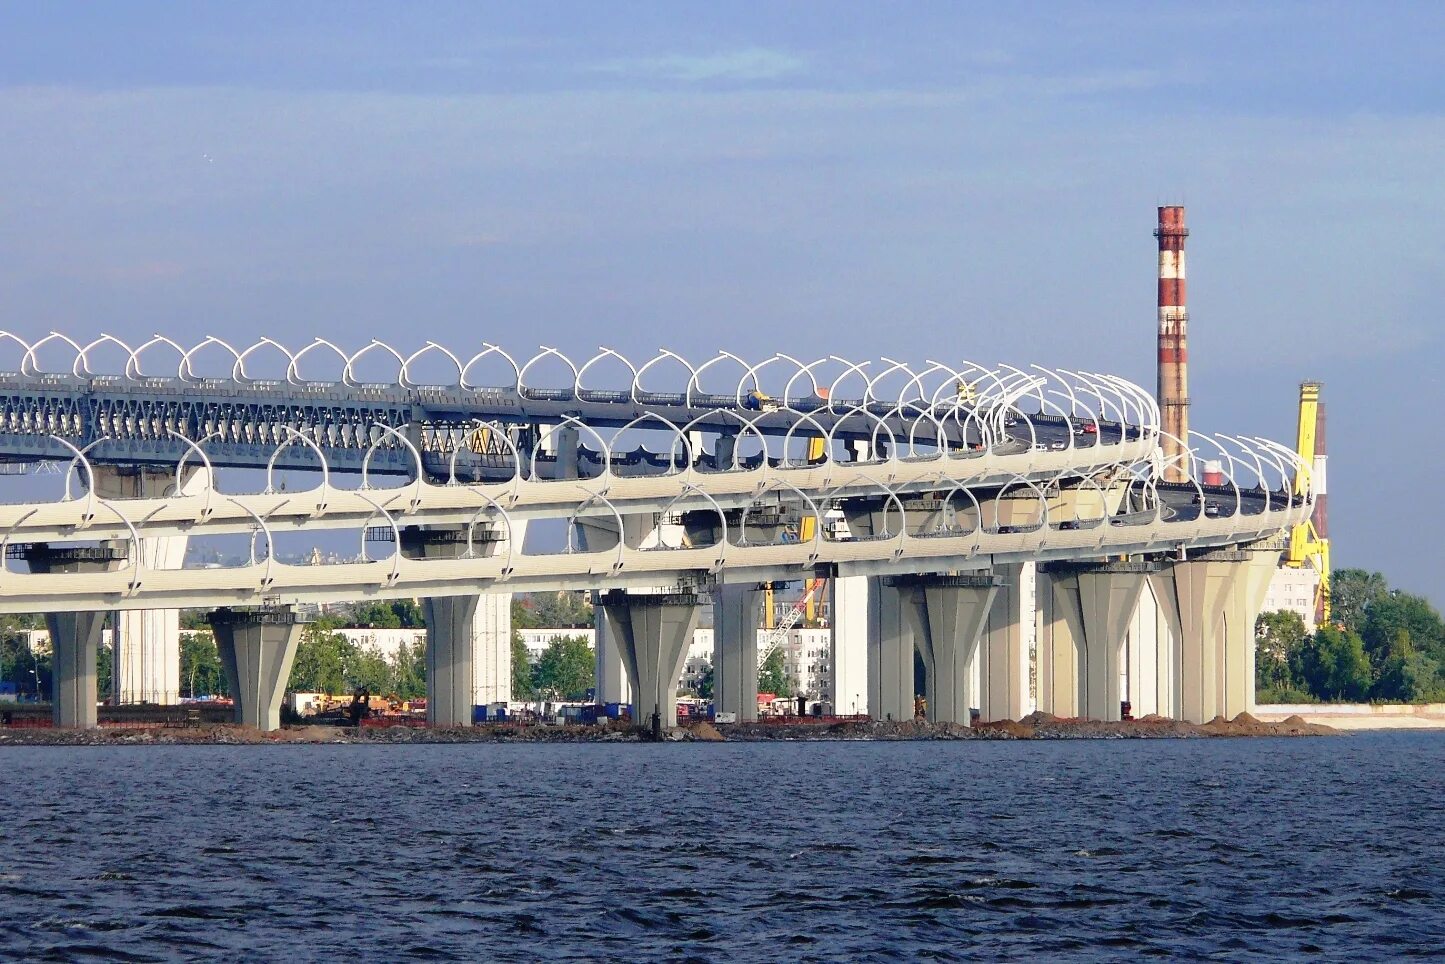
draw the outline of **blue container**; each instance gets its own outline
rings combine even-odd
[[[619,719],[623,716],[628,704],[614,702],[605,704],[605,714],[608,719]]]
[[[488,708],[484,705],[474,705],[473,709],[472,720],[474,724],[486,722],[488,715]]]
[[[505,721],[508,717],[508,715],[506,707],[497,707],[495,710],[495,719],[498,721]]]

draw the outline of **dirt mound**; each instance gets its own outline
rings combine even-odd
[[[706,722],[701,722],[686,728],[690,739],[694,741],[707,742],[723,742],[726,738],[713,724]]]

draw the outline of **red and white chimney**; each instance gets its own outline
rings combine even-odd
[[[1187,458],[1181,457],[1188,442],[1188,358],[1187,339],[1188,317],[1186,294],[1185,241],[1188,235],[1183,206],[1160,206],[1158,210],[1158,227],[1155,232],[1158,242],[1158,384],[1157,397],[1162,419],[1162,428],[1166,435],[1161,442],[1166,465],[1165,481],[1181,482],[1189,480],[1190,467]]]

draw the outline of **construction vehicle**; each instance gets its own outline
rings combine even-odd
[[[1294,485],[1294,496],[1301,499],[1308,489],[1314,494],[1315,506],[1311,517],[1291,529],[1285,564],[1295,569],[1313,566],[1319,573],[1319,582],[1316,590],[1315,609],[1317,624],[1327,625],[1330,617],[1330,552],[1327,524],[1326,499],[1326,452],[1324,403],[1319,400],[1323,383],[1306,381],[1300,385],[1297,454],[1311,469],[1297,475]]]

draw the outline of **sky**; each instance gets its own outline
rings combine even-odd
[[[1157,204],[1188,205],[1192,428],[1294,441],[1298,382],[1322,379],[1329,415],[1330,518],[1334,564],[1384,571],[1392,584],[1445,603],[1440,307],[1429,291],[1445,282],[1445,9],[1434,4],[962,3],[136,3],[0,4],[0,328],[30,340],[56,329],[73,337],[274,339],[297,348],[319,335],[358,349],[375,337],[411,350],[432,339],[469,355],[488,341],[526,355],[542,344],[585,359],[602,344],[641,359],[664,347],[698,360],[717,354],[998,361],[1111,371],[1153,389]]]

